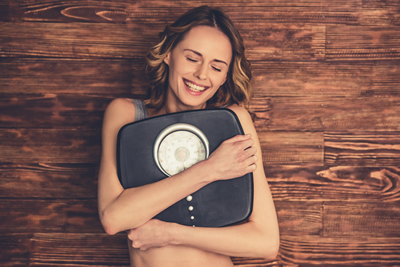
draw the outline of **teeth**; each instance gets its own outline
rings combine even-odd
[[[198,86],[188,81],[185,81],[185,83],[189,88],[191,90],[196,92],[200,92],[205,90],[207,88],[199,86]]]

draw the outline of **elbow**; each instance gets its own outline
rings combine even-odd
[[[280,243],[279,236],[278,236],[274,238],[267,238],[264,242],[263,249],[259,251],[261,257],[268,260],[275,260],[278,254]]]
[[[263,232],[265,233],[260,233],[257,235],[257,239],[253,240],[255,241],[251,251],[249,256],[255,258],[260,258],[268,260],[275,260],[278,254],[280,243],[279,234],[275,232]]]
[[[100,212],[100,220],[103,227],[103,228],[108,235],[114,235],[118,233],[117,227],[113,218],[113,217],[108,210],[105,210]]]

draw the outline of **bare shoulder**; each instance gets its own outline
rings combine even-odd
[[[110,102],[106,109],[104,117],[104,123],[107,124],[117,125],[121,126],[128,123],[133,122],[135,118],[135,106],[132,100],[133,99],[123,98],[116,98]]]
[[[228,106],[228,109],[232,110],[237,116],[243,128],[246,133],[255,131],[254,128],[253,122],[249,113],[245,108],[235,104]]]

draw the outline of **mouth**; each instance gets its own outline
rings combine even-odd
[[[193,83],[185,79],[183,79],[183,80],[185,84],[188,88],[190,90],[194,92],[202,92],[209,88],[209,87],[200,86]]]

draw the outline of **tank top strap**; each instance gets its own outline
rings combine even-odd
[[[132,100],[135,106],[135,121],[143,120],[144,119],[148,117],[146,107],[145,109],[145,104],[143,100],[133,99]]]

